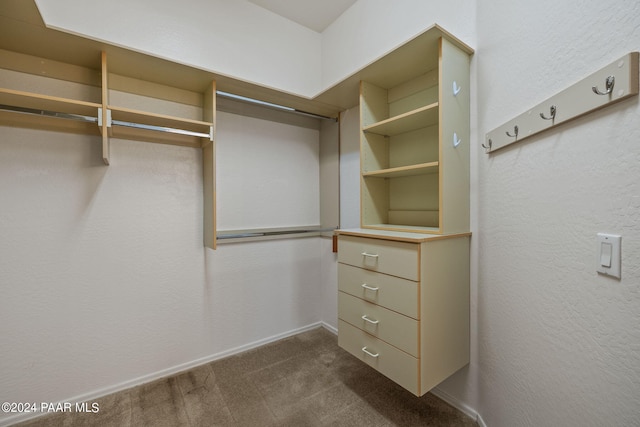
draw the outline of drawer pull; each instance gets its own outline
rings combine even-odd
[[[373,320],[367,317],[367,315],[363,315],[361,318],[366,321],[372,324],[377,324],[380,322],[377,320]]]
[[[362,351],[368,355],[375,358],[379,357],[379,353],[375,353],[375,354],[368,351],[366,346],[362,348]]]
[[[362,288],[372,291],[378,291],[379,289],[379,287],[373,287],[369,286],[366,284],[361,284]]]
[[[378,258],[379,255],[377,254],[370,254],[366,252],[362,252],[361,255],[365,257]]]

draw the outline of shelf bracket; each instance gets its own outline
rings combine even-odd
[[[111,133],[112,120],[111,117],[111,110],[108,109],[98,108],[98,125],[102,136],[103,160],[106,166],[110,164],[110,144],[109,137]],[[106,114],[103,112],[106,111]]]

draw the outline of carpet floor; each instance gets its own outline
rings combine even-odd
[[[189,371],[106,396],[95,401],[99,406],[98,413],[55,413],[22,423],[21,427],[37,427],[112,426],[116,427],[161,426],[234,426],[245,427],[290,426],[294,427],[333,426],[373,427],[380,426],[477,426],[475,421],[430,393],[418,398],[338,347],[337,336],[323,328],[318,328],[236,355],[197,367]]]

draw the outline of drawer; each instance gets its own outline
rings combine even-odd
[[[418,287],[420,283],[359,268],[350,265],[338,263],[338,289],[344,292],[395,311],[415,319],[419,319],[419,298]]]
[[[411,280],[418,281],[419,265],[419,245],[411,243],[343,235],[339,235],[338,256],[338,261],[347,264]]]
[[[419,396],[419,360],[404,352],[339,319],[338,324],[338,342],[339,346],[366,363],[381,373],[410,391]]]
[[[414,356],[419,358],[418,345],[418,336],[419,332],[418,321],[398,313],[339,291],[338,302],[338,317],[342,320]]]

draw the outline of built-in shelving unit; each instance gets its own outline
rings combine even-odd
[[[373,64],[370,71],[361,73],[360,93],[361,229],[338,230],[338,342],[341,347],[416,395],[421,396],[469,362],[469,154],[470,122],[469,71],[471,49],[438,27],[434,27]]]
[[[340,111],[357,104],[357,96],[309,99],[222,75],[48,28],[44,25],[34,0],[4,0],[0,6],[0,125],[13,126],[101,136],[103,162],[107,166],[111,161],[111,140],[115,138],[200,148],[203,154],[204,244],[211,248],[216,248],[215,169],[216,91],[289,107],[295,111],[336,119]],[[337,180],[331,180],[325,199],[335,199]],[[337,204],[330,217],[337,218]],[[332,172],[337,167],[332,163],[329,168]],[[330,223],[335,227],[337,220],[331,219]],[[341,93],[345,92],[343,88],[336,88]]]
[[[421,54],[426,59],[415,66],[404,67],[400,64],[394,64],[399,68],[403,68],[401,81],[390,72],[387,79],[373,79],[375,83],[363,79],[360,86],[361,139],[361,224],[363,228],[442,234],[469,231],[469,48],[439,33],[440,37],[432,37]]]
[[[138,69],[128,70],[121,66],[110,67],[108,52],[101,52],[87,68],[12,51],[0,50],[0,71],[4,74],[3,85],[15,87],[0,87],[0,124],[58,131],[102,135],[102,158],[107,166],[110,162],[110,138],[138,140],[199,148],[203,150],[204,189],[204,238],[205,246],[216,248],[215,203],[215,120],[216,84],[213,80],[199,91],[193,91],[191,82],[185,83],[179,73],[174,75],[170,82],[149,82],[142,79]],[[65,91],[69,93],[69,97],[53,95]],[[24,88],[35,88],[25,92]]]

